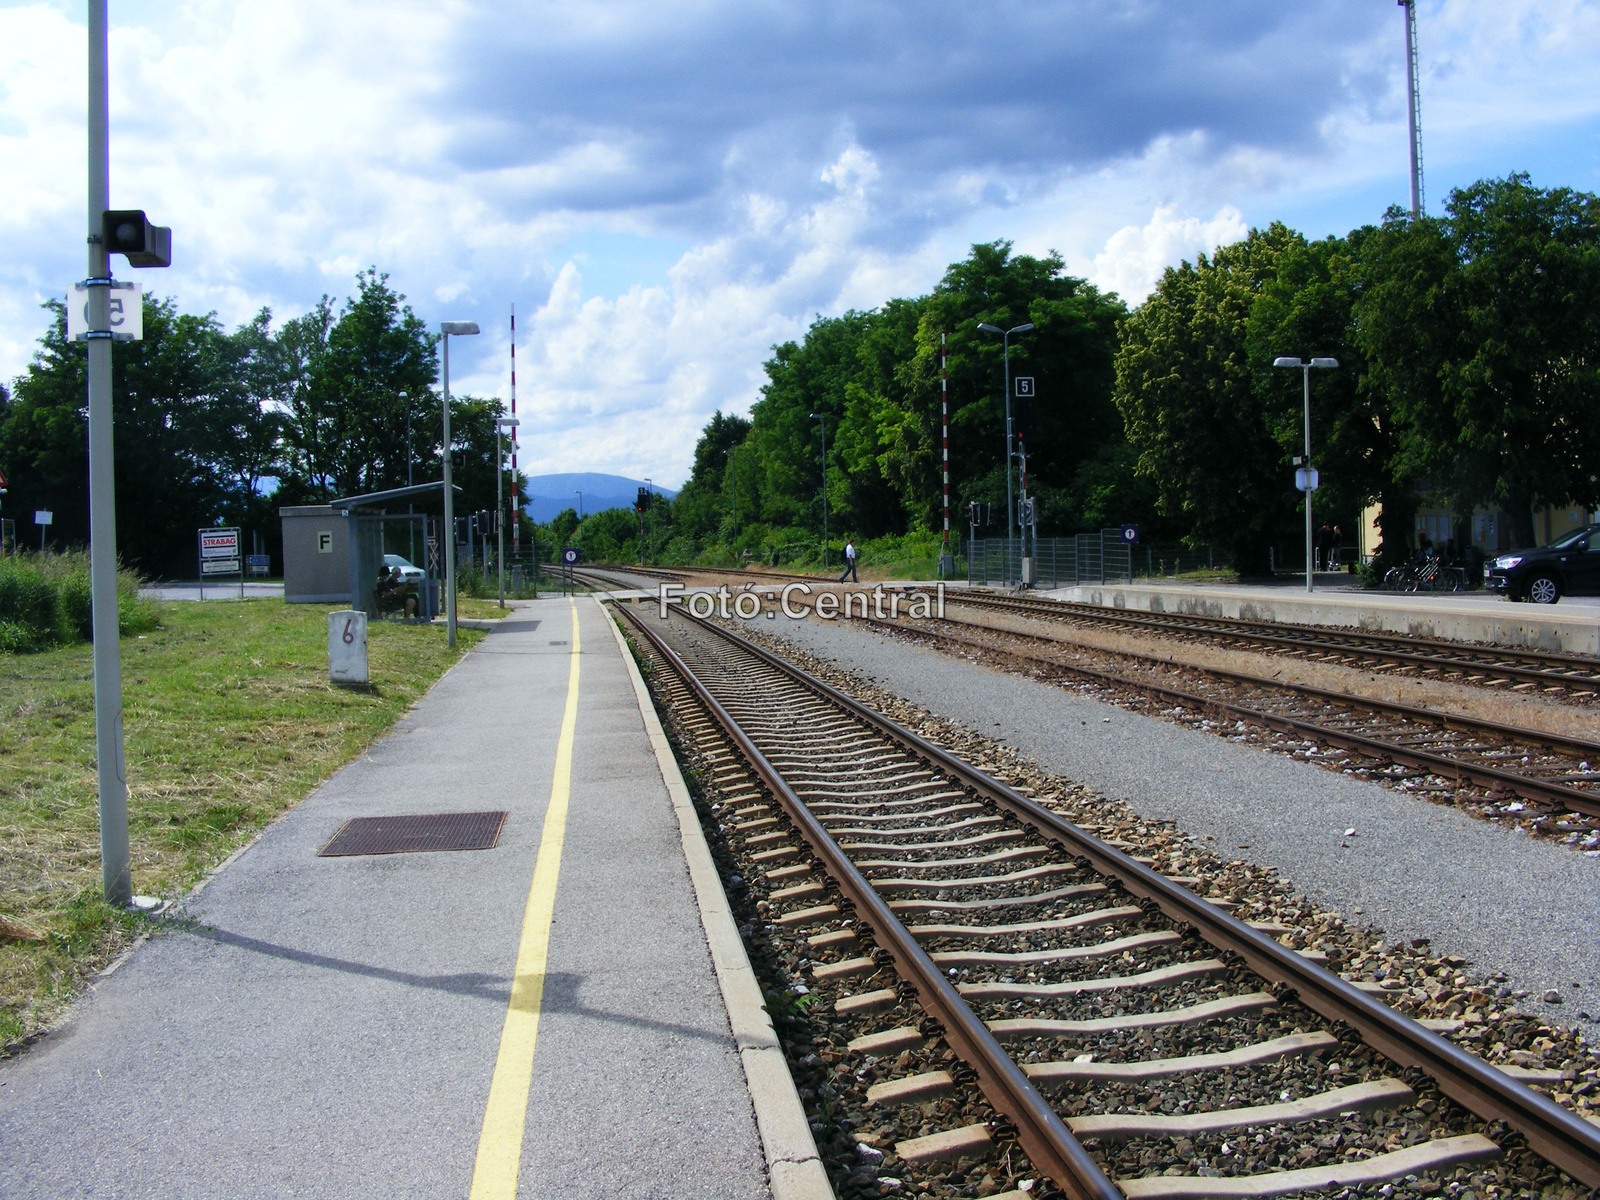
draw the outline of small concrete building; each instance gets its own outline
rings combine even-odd
[[[284,588],[285,601],[291,603],[350,603],[352,598],[351,583],[351,545],[350,524],[346,513],[329,505],[280,507],[283,535]]]
[[[286,603],[341,603],[375,616],[374,586],[387,549],[396,553],[410,549],[406,541],[399,540],[402,529],[420,534],[409,542],[423,546],[427,578],[416,588],[420,603],[416,606],[419,619],[430,619],[437,612],[439,596],[437,555],[425,554],[431,538],[437,539],[441,521],[437,516],[413,510],[417,502],[441,502],[443,483],[436,482],[336,499],[326,505],[286,506],[279,509],[283,530],[284,588]],[[406,511],[388,511],[404,504]]]

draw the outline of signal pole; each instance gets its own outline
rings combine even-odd
[[[520,532],[521,498],[520,487],[516,486],[517,460],[517,437],[513,434],[511,450],[511,466],[513,487],[516,494],[513,507],[512,539],[514,560],[518,559],[520,554]],[[510,307],[510,416],[514,421],[517,417],[516,360],[515,348],[516,330],[514,301]]]
[[[1421,217],[1424,205],[1420,99],[1415,0],[1396,0],[1405,11],[1407,51],[1408,115],[1410,155],[1410,208],[1413,219]]]
[[[944,578],[953,574],[953,558],[950,548],[950,500],[949,489],[950,479],[948,433],[948,419],[947,338],[942,332],[940,345],[942,502],[943,522],[942,545],[939,566],[940,577]]]
[[[110,322],[110,258],[105,239],[105,216],[109,206],[108,0],[88,0],[88,217],[87,292],[89,316],[87,388],[88,397],[92,622],[99,821],[104,899],[119,908],[132,902],[117,593],[112,385],[112,336]]]

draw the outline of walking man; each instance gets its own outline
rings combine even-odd
[[[852,539],[846,545],[843,552],[844,560],[844,569],[838,581],[843,582],[847,577],[853,582],[859,582],[856,575],[856,568],[857,552]]]

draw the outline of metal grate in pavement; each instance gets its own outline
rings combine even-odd
[[[487,811],[359,818],[348,820],[319,852],[318,856],[352,856],[423,852],[491,849],[496,845],[499,833],[508,813],[504,811]]]

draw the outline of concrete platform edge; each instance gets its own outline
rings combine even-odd
[[[1040,593],[1051,598],[1113,609],[1341,627],[1457,641],[1478,642],[1588,655],[1600,655],[1600,625],[1592,608],[1551,611],[1548,606],[1500,602],[1491,606],[1480,600],[1455,603],[1436,602],[1420,594],[1326,592],[1313,594],[1218,587],[1162,587],[1145,584],[1110,584],[1069,586]]]
[[[652,749],[677,815],[684,852],[714,967],[743,1067],[762,1142],[773,1200],[835,1200],[790,1072],[764,1004],[760,988],[746,954],[686,786],[645,683],[619,625],[598,596],[595,603],[605,612],[629,673]]]

